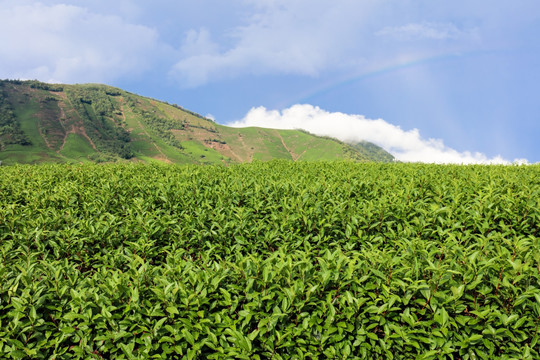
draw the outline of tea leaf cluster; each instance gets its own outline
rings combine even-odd
[[[387,358],[392,359],[484,359],[539,358],[540,290],[540,166],[447,166],[404,164],[311,163],[275,161],[267,163],[204,167],[128,164],[11,166],[0,169],[0,358],[28,358],[223,359]]]

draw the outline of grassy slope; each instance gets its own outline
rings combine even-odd
[[[301,131],[254,128],[232,128],[218,124],[176,106],[135,95],[103,85],[62,85],[63,89],[52,91],[31,87],[26,83],[19,84],[3,83],[9,94],[8,98],[20,123],[22,129],[32,142],[32,146],[8,145],[0,153],[0,158],[5,164],[53,161],[62,162],[82,162],[95,160],[101,153],[93,142],[102,139],[95,129],[87,129],[83,118],[88,115],[95,123],[99,117],[93,103],[74,104],[68,92],[83,90],[101,92],[114,109],[102,116],[103,125],[96,124],[98,129],[122,127],[128,131],[131,140],[129,144],[134,156],[131,161],[179,163],[228,163],[278,159],[296,160],[327,160],[350,159],[366,161],[383,159],[377,153],[358,145],[356,149],[333,139],[318,137]],[[149,117],[154,117],[167,124],[165,130],[157,128]],[[118,155],[108,153],[104,161],[119,159]],[[176,144],[163,134],[172,134]]]
[[[69,133],[67,137],[62,149],[59,151],[62,155],[69,159],[74,159],[81,162],[89,162],[88,157],[96,153],[96,149],[95,151],[85,137],[79,134],[73,133]]]
[[[19,119],[21,128],[26,135],[31,140],[32,145],[24,146],[14,144],[6,146],[4,150],[0,152],[0,159],[4,164],[27,163],[35,163],[45,161],[62,161],[59,155],[49,149],[44,137],[40,133],[40,113],[41,107],[39,102],[40,96],[39,92],[17,87],[9,90],[7,100],[12,104],[15,115]]]
[[[320,138],[302,132],[290,130],[283,130],[279,132],[287,145],[296,155],[298,160],[337,160],[338,158],[336,155],[343,153],[343,144],[333,141],[320,141]]]

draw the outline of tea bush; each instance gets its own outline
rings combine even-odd
[[[220,167],[177,166],[132,164],[14,166],[0,168],[0,358],[117,358],[300,359],[309,358],[484,359],[539,358],[538,329],[540,322],[540,166],[447,166],[408,164],[302,163],[275,161]]]

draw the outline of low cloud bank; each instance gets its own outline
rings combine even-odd
[[[328,112],[312,105],[295,105],[281,111],[269,110],[264,107],[252,108],[243,119],[229,124],[234,127],[247,127],[252,126],[282,129],[303,129],[315,134],[329,136],[348,142],[358,142],[363,140],[375,143],[391,153],[398,160],[408,162],[443,163],[474,164],[510,164],[511,162],[499,156],[488,158],[484,153],[464,151],[460,152],[445,145],[441,139],[426,139],[422,138],[418,129],[404,130],[381,119],[372,120],[360,115],[354,115],[337,112]],[[517,159],[513,162],[522,163],[527,163],[526,159]]]

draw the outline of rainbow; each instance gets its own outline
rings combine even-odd
[[[295,101],[289,105],[308,103],[313,98],[330,93],[342,87],[356,83],[368,79],[373,78],[407,69],[425,65],[466,58],[493,53],[490,51],[476,51],[457,53],[453,52],[435,56],[431,56],[412,60],[404,60],[390,64],[386,64],[368,71],[350,74],[338,80],[333,79],[326,82],[295,97]]]

